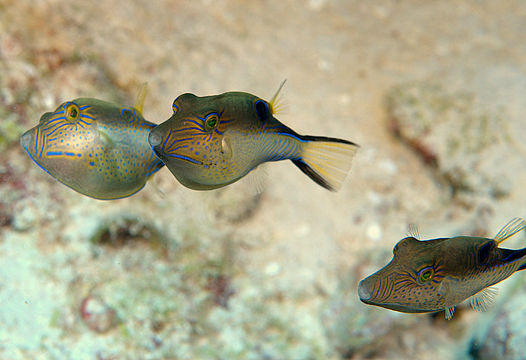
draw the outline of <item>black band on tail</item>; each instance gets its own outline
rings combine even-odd
[[[291,161],[304,173],[308,176],[314,181],[321,186],[331,191],[335,191],[326,180],[315,172],[314,173],[313,169],[306,164],[302,161],[302,160],[299,159]]]
[[[347,144],[356,146],[360,146],[350,141],[342,139],[330,137],[320,136],[299,135],[295,134],[303,140],[308,141],[323,141],[339,143]]]

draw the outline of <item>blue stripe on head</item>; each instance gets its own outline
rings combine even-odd
[[[79,126],[81,123],[89,126],[90,124],[85,121],[81,119],[78,120]]]
[[[161,148],[164,149],[166,145],[166,143],[167,143],[171,136],[172,130],[170,130],[167,137],[166,138]]]
[[[202,164],[202,162],[191,158],[183,155],[175,154],[165,154],[165,155],[170,157],[177,158],[188,161],[192,163],[198,164]]]
[[[34,143],[35,149],[34,153],[36,154],[37,152],[37,147],[39,135],[39,127],[36,128],[35,139],[35,145]]]
[[[169,151],[171,148],[175,143],[184,141],[193,140],[193,138],[184,138],[182,139],[175,140],[171,142],[170,141],[170,145],[168,149]],[[163,148],[164,150],[164,145]]]
[[[46,156],[62,156],[63,154],[63,152],[59,151],[48,151],[47,153],[46,151]]]
[[[198,135],[204,133],[204,130],[202,128],[192,127],[186,127],[184,128],[177,129],[172,131],[174,132],[178,132],[182,131],[195,130],[199,131],[201,133],[195,134],[188,134],[191,135]]]
[[[203,125],[196,121],[191,119],[184,119],[184,120],[192,123],[198,126],[200,130],[204,131],[204,129]],[[204,121],[204,119],[199,117],[198,118]]]
[[[63,115],[62,117],[53,118],[47,121],[46,122],[44,125],[47,126],[44,130],[47,130],[51,128],[52,127],[51,124],[57,121],[63,120],[67,120],[66,119]]]
[[[167,150],[170,151],[166,153],[176,152],[175,151],[183,148],[187,148],[189,146],[185,145],[181,145],[183,146],[179,146],[175,148],[171,148]]]
[[[50,175],[52,176],[47,169],[46,169],[35,160],[29,151],[27,147],[25,147],[23,148],[27,151],[26,152],[33,162],[44,171]]]
[[[67,124],[63,124],[54,129],[51,133],[48,134],[49,137],[51,135],[61,128],[65,127],[66,126],[71,125],[73,124],[65,123]]]
[[[42,155],[42,153],[44,149],[46,138],[46,136],[44,135],[42,135],[42,139],[41,140],[42,144],[41,145],[41,149],[39,155],[40,158]]]

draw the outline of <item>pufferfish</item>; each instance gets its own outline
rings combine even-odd
[[[514,272],[526,269],[526,248],[515,250],[497,247],[500,243],[526,228],[526,221],[516,217],[503,227],[493,239],[480,237],[460,236],[449,238],[440,238],[422,241],[410,236],[403,239],[394,247],[392,260],[383,268],[361,281],[358,288],[358,294],[362,302],[401,312],[411,313],[434,312],[445,310],[445,317],[449,320],[453,317],[455,306],[468,299],[475,310],[482,311],[486,310],[493,300],[496,291],[491,286],[511,276]]]
[[[196,190],[208,190],[223,187],[238,180],[262,163],[289,159],[302,171],[318,184],[332,191],[338,190],[351,166],[351,161],[358,146],[350,141],[335,138],[300,135],[275,118],[275,103],[279,90],[269,103],[254,95],[243,92],[229,92],[218,95],[201,97],[188,93],[178,96],[173,103],[173,115],[150,132],[149,141],[155,152],[173,174],[184,186]]]
[[[32,160],[41,168],[59,181],[82,194],[98,199],[116,199],[129,196],[142,189],[149,177],[164,166],[152,150],[147,140],[149,131],[157,125],[144,119],[141,113],[146,91],[145,87],[141,90],[136,107],[128,108],[93,98],[80,98],[62,103],[54,112],[43,113],[38,125],[24,133],[20,139],[20,143]]]

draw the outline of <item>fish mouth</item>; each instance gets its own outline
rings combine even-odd
[[[405,313],[418,313],[435,312],[443,310],[444,309],[422,309],[413,307],[408,305],[404,305],[391,303],[380,303],[360,298],[361,301],[366,304],[371,305],[387,308],[387,309]]]
[[[33,130],[28,130],[30,131],[26,131],[23,135],[22,134],[19,140],[22,147],[28,151],[28,149],[33,140],[32,131]]]
[[[171,153],[169,154],[164,154],[165,158],[179,159],[194,164],[203,165],[203,162],[187,156],[179,154]]]
[[[33,143],[33,129],[27,131],[21,136],[19,140],[21,145],[24,149],[32,161],[45,172],[51,175],[51,173],[42,165],[35,159],[34,155],[36,155],[36,149],[34,153],[29,149],[32,147]]]
[[[148,137],[148,141],[152,148],[155,149],[155,148],[160,146],[163,140],[163,138],[157,131],[153,130],[149,133]]]

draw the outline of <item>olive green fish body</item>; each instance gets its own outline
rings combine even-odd
[[[490,292],[489,287],[507,278],[517,271],[526,268],[526,248],[517,250],[499,248],[498,244],[526,227],[526,222],[521,219],[514,219],[504,227],[494,239],[479,237],[462,236],[421,241],[413,237],[404,238],[394,248],[392,261],[381,269],[360,282],[358,292],[361,300],[365,303],[407,313],[446,311],[446,317],[451,318],[456,305],[467,299],[471,299],[471,305],[483,311],[489,301]]]
[[[45,171],[64,184],[85,195],[100,199],[114,199],[129,196],[140,190],[151,175],[161,168],[163,164],[152,151],[147,140],[149,131],[156,125],[145,120],[139,111],[134,108],[125,108],[100,100],[88,98],[80,98],[62,104],[53,112],[42,115],[39,124],[22,135],[20,142],[30,157]]]
[[[198,190],[207,190],[221,187],[237,181],[260,164],[268,161],[291,160],[303,171],[322,186],[334,190],[339,187],[349,168],[357,145],[345,140],[317,137],[301,136],[277,120],[272,114],[272,105],[251,94],[240,92],[230,92],[215,96],[198,97],[192,94],[183,94],[174,101],[172,117],[152,130],[149,139],[151,146],[178,180],[187,187]]]

